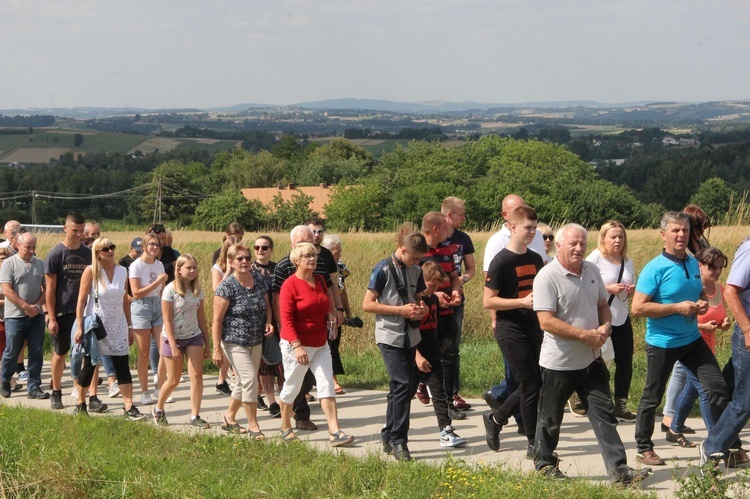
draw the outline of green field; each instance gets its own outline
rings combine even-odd
[[[9,151],[9,150],[19,146],[21,144],[29,139],[31,137],[27,134],[0,134],[0,155]]]
[[[197,140],[181,139],[181,144],[177,149],[186,150],[206,150],[210,154],[215,154],[216,152],[233,149],[236,147],[237,141],[220,140],[213,143],[198,142]]]

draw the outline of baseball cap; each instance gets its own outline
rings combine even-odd
[[[135,249],[138,253],[142,253],[142,238],[140,237],[136,237],[138,238],[133,239],[131,243],[131,248]]]

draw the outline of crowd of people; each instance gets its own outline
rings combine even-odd
[[[309,417],[313,386],[325,416],[332,447],[351,445],[355,439],[339,426],[336,396],[346,393],[337,378],[345,373],[338,345],[343,326],[362,327],[364,322],[352,313],[346,283],[350,271],[342,261],[342,238],[325,234],[324,219],[314,217],[290,230],[291,253],[275,263],[273,238],[261,234],[250,247],[242,242],[245,232],[237,222],[227,226],[221,247],[214,252],[212,269],[213,317],[208,327],[196,257],[171,248],[171,233],[158,223],[133,240],[126,256],[115,262],[115,244],[102,234],[98,225],[73,212],[66,217],[62,240],[42,260],[35,256],[37,238],[14,221],[5,224],[6,241],[0,245],[0,283],[3,297],[1,395],[6,398],[26,385],[28,399],[50,399],[51,409],[63,409],[61,383],[69,351],[77,415],[108,410],[97,394],[100,364],[106,373],[110,398],[121,397],[126,417],[136,421],[145,417],[137,407],[129,361],[130,346],[136,344],[140,406],[151,405],[155,424],[168,425],[166,406],[183,377],[185,363],[190,386],[191,426],[205,429],[211,426],[200,416],[204,360],[211,359],[220,372],[215,389],[230,398],[220,429],[260,441],[265,438],[257,421],[260,408],[279,420],[282,441],[297,441],[296,432],[318,429]],[[612,219],[600,227],[597,248],[586,256],[588,231],[573,222],[553,231],[520,196],[510,194],[502,200],[503,224],[485,246],[483,306],[491,316],[492,330],[503,357],[506,375],[489,385],[483,397],[491,409],[481,414],[488,448],[499,451],[501,432],[512,416],[526,441],[526,456],[545,477],[564,480],[556,451],[565,407],[589,419],[611,482],[622,486],[640,482],[665,461],[653,450],[656,410],[666,396],[661,428],[669,442],[694,448],[684,421],[697,400],[709,435],[697,448],[701,463],[723,461],[728,469],[750,465],[738,434],[750,417],[750,386],[743,375],[750,355],[750,237],[740,244],[724,288],[718,282],[729,258],[708,242],[709,219],[695,204],[663,216],[660,226],[664,249],[637,274],[629,252],[626,227]],[[441,448],[465,447],[454,426],[472,406],[460,396],[460,356],[466,284],[476,276],[475,246],[461,227],[466,220],[464,200],[448,196],[438,210],[426,213],[419,228],[404,223],[396,235],[394,251],[374,266],[361,307],[375,316],[374,336],[390,380],[381,435],[383,451],[400,461],[412,460],[408,445],[412,398],[433,406]],[[646,380],[636,414],[627,407],[633,374],[634,337],[630,316],[646,318]],[[727,308],[735,319],[731,360],[722,371],[716,359],[716,331],[730,328]],[[629,466],[617,422],[635,422],[638,470]],[[50,393],[43,389],[41,377],[45,328],[52,338]],[[614,392],[610,388],[609,363],[613,364]],[[246,427],[236,420],[242,406]]]

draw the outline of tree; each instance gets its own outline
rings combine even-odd
[[[76,133],[74,136],[74,143],[75,147],[80,147],[83,143],[84,139],[82,135],[80,133]]]
[[[236,221],[247,230],[259,230],[265,223],[264,209],[261,203],[256,200],[248,201],[239,191],[227,190],[218,195],[205,199],[198,204],[192,224],[199,230],[222,231],[229,223]]]
[[[729,211],[733,201],[737,202],[738,194],[727,185],[725,181],[716,177],[708,179],[700,185],[695,193],[690,199],[690,204],[696,204],[704,210],[713,224],[731,223],[730,218],[732,214]]]
[[[270,210],[268,217],[268,223],[271,228],[278,231],[290,229],[295,226],[303,223],[312,216],[318,214],[309,208],[309,204],[313,201],[313,197],[305,194],[301,193],[295,193],[289,201],[284,201],[279,193],[273,199],[270,207],[266,207]]]
[[[384,230],[383,209],[390,202],[383,184],[375,179],[366,180],[365,185],[347,186],[341,184],[332,188],[328,204],[324,207],[327,219],[327,224],[330,228],[338,230],[347,230],[356,229],[366,231]]]

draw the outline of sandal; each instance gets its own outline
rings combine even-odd
[[[666,440],[669,442],[674,443],[678,445],[683,448],[694,448],[695,444],[687,439],[682,433],[678,433],[674,432],[669,428],[666,433]]]
[[[224,416],[224,421],[221,425],[222,430],[231,434],[246,434],[247,430],[241,426],[236,421],[233,423],[229,423]]]
[[[350,444],[354,442],[355,437],[346,434],[341,430],[339,430],[334,433],[329,433],[329,439],[331,446],[336,447],[345,446]]]
[[[337,395],[341,395],[346,394],[345,390],[338,384],[335,384],[334,387],[336,396]]]
[[[288,443],[294,442],[299,440],[295,433],[294,433],[293,429],[290,428],[286,430],[282,430],[281,437],[281,438],[283,442]]]
[[[248,432],[247,430],[247,435],[250,440],[256,440],[260,441],[261,440],[265,440],[265,436],[261,430],[257,431],[249,430]]]

